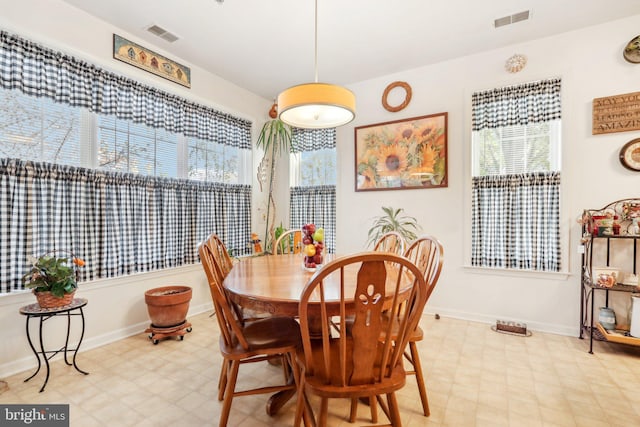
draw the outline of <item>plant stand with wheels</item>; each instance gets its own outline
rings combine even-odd
[[[157,327],[152,324],[150,327],[145,330],[145,333],[149,333],[149,339],[151,339],[154,345],[158,345],[159,340],[170,337],[178,337],[181,342],[184,338],[184,334],[192,332],[192,326],[190,322],[185,321],[181,324],[176,326],[170,327]]]

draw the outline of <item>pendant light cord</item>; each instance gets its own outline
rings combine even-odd
[[[314,49],[315,51],[314,61],[315,69],[315,83],[318,83],[318,2],[319,1],[315,0],[315,21],[314,25],[315,29],[314,35],[315,41]]]

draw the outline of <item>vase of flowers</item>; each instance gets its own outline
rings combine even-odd
[[[84,266],[84,261],[69,251],[63,250],[55,250],[46,253],[37,258],[32,258],[31,261],[32,266],[29,270],[22,278],[26,288],[32,289],[38,301],[41,308],[50,308],[59,307],[71,304],[77,287],[77,268]]]

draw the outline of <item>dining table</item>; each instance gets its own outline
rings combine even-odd
[[[314,270],[305,268],[303,264],[303,256],[299,254],[284,254],[280,255],[267,255],[248,257],[242,259],[235,264],[224,280],[223,284],[232,302],[245,309],[266,314],[291,317],[297,317],[301,293],[309,280],[314,275]],[[335,254],[324,254],[324,265],[335,258]]]
[[[302,254],[283,254],[246,257],[236,262],[224,280],[223,285],[231,301],[243,309],[268,315],[294,317],[298,317],[300,298],[303,290],[315,271],[304,267]],[[325,289],[329,290],[326,301],[330,315],[339,315],[340,293],[339,275],[329,275],[325,280]],[[267,414],[274,415],[296,391],[286,390],[272,395],[267,404]],[[345,267],[345,278],[351,276],[354,280],[345,280],[345,295],[355,295],[356,277],[359,266],[355,264]],[[336,254],[324,254],[323,264],[318,269],[337,258]],[[313,326],[313,304],[310,304],[309,311],[311,329]],[[350,308],[349,301],[354,298],[345,298],[347,313]],[[390,289],[395,286],[394,280],[388,280]]]

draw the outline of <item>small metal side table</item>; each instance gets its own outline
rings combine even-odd
[[[25,383],[37,375],[42,366],[40,358],[41,355],[46,367],[46,378],[39,392],[43,392],[48,382],[50,371],[49,360],[60,352],[64,352],[64,359],[66,364],[70,366],[73,365],[76,370],[85,375],[89,373],[80,369],[76,363],[76,356],[84,335],[85,323],[83,309],[87,304],[87,299],[79,298],[74,298],[71,304],[60,307],[52,308],[42,308],[36,303],[21,307],[19,311],[21,314],[27,316],[26,325],[26,331],[29,344],[38,360],[38,366],[35,372],[31,376],[24,380]],[[43,339],[43,325],[46,320],[61,315],[66,315],[67,319],[67,332],[64,346],[56,350],[45,350]],[[71,327],[71,316],[79,316],[81,320],[81,331],[80,338],[75,348],[69,348],[69,339]],[[39,330],[38,334],[40,350],[36,350],[31,338],[29,325],[32,318],[39,318]],[[72,362],[69,362],[67,354],[73,352]]]

